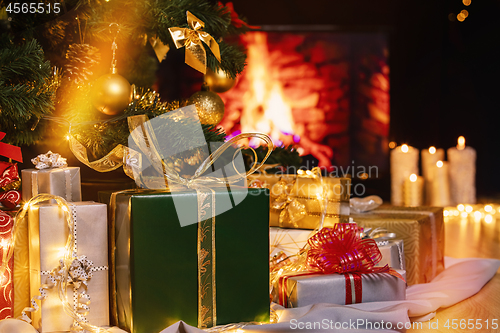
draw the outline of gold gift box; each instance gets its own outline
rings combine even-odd
[[[322,203],[324,192],[321,182],[318,178],[298,176],[293,183],[289,184],[289,201],[305,207],[306,214],[296,222],[290,218],[284,218],[280,219],[280,215],[286,207],[279,209],[273,207],[273,200],[276,200],[276,193],[272,193],[274,188],[271,188],[271,193],[270,226],[276,226],[286,228],[315,229],[319,227],[322,213]],[[350,211],[349,203],[350,193],[350,178],[345,178],[322,177],[322,182],[326,187],[327,207],[323,227],[333,227],[335,223],[348,223]]]
[[[353,214],[351,216],[358,225],[368,228],[384,228],[390,232],[396,233],[397,238],[404,240],[404,252],[406,265],[407,283],[410,285],[429,282],[442,271],[444,270],[444,234],[443,209],[438,207],[408,207],[382,206],[369,213]]]

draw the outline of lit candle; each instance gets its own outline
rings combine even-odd
[[[393,205],[400,206],[404,204],[403,199],[403,185],[406,179],[412,174],[418,174],[418,169],[419,153],[418,149],[412,147],[405,144],[390,151],[391,184],[391,202]]]
[[[429,171],[431,175],[432,180],[430,184],[430,199],[429,204],[432,206],[443,207],[451,205],[450,194],[448,166],[448,162],[438,161]]]
[[[458,138],[458,145],[455,147],[449,148],[447,152],[448,156],[451,199],[453,205],[463,203],[472,204],[476,204],[475,174],[476,170],[476,150],[465,145],[465,138],[462,136]]]
[[[404,180],[403,189],[403,202],[404,206],[422,206],[423,202],[423,189],[424,181],[423,177],[418,176],[415,174],[411,174],[408,178]]]
[[[432,188],[432,176],[431,169],[436,166],[436,162],[444,160],[444,149],[437,149],[433,146],[426,150],[422,150],[421,155],[422,153],[422,174],[424,178],[425,184],[425,201],[427,204],[431,204]]]

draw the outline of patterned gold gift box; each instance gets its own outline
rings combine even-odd
[[[310,171],[304,175],[300,175],[292,182],[288,182],[281,180],[274,185],[271,190],[270,226],[276,226],[286,228],[315,229],[320,226],[321,218],[323,213],[325,213],[323,227],[333,227],[335,223],[348,223],[350,210],[349,204],[350,192],[350,178],[319,177]]]
[[[380,227],[390,231],[396,234],[398,239],[404,240],[404,253],[406,265],[407,283],[410,285],[429,282],[444,269],[444,234],[443,209],[436,207],[408,207],[382,206],[371,212],[351,215],[354,221],[363,227],[376,228]]]

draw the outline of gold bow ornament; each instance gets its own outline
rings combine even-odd
[[[210,49],[219,62],[221,61],[219,45],[211,35],[202,30],[206,24],[187,10],[187,21],[190,28],[178,28],[180,27],[169,28],[169,31],[175,44],[177,49],[182,47],[186,47],[185,58],[185,63],[188,65],[206,75],[207,60],[206,59],[206,52],[202,42],[203,41]]]

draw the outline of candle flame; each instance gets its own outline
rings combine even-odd
[[[417,175],[415,174],[411,174],[410,177],[410,181],[412,182],[416,182],[417,178]]]
[[[435,154],[436,152],[436,148],[433,146],[432,145],[429,149],[429,153],[431,154]]]
[[[464,136],[460,136],[458,139],[458,143],[457,148],[459,150],[463,150],[465,147],[465,140]]]
[[[401,149],[403,153],[407,153],[409,150],[409,149],[408,145],[404,144],[401,146]]]
[[[389,143],[389,148],[392,149],[394,149],[396,146],[397,145],[396,142],[392,141]]]
[[[437,161],[436,166],[440,168],[443,167],[443,163],[444,165],[443,161]]]

